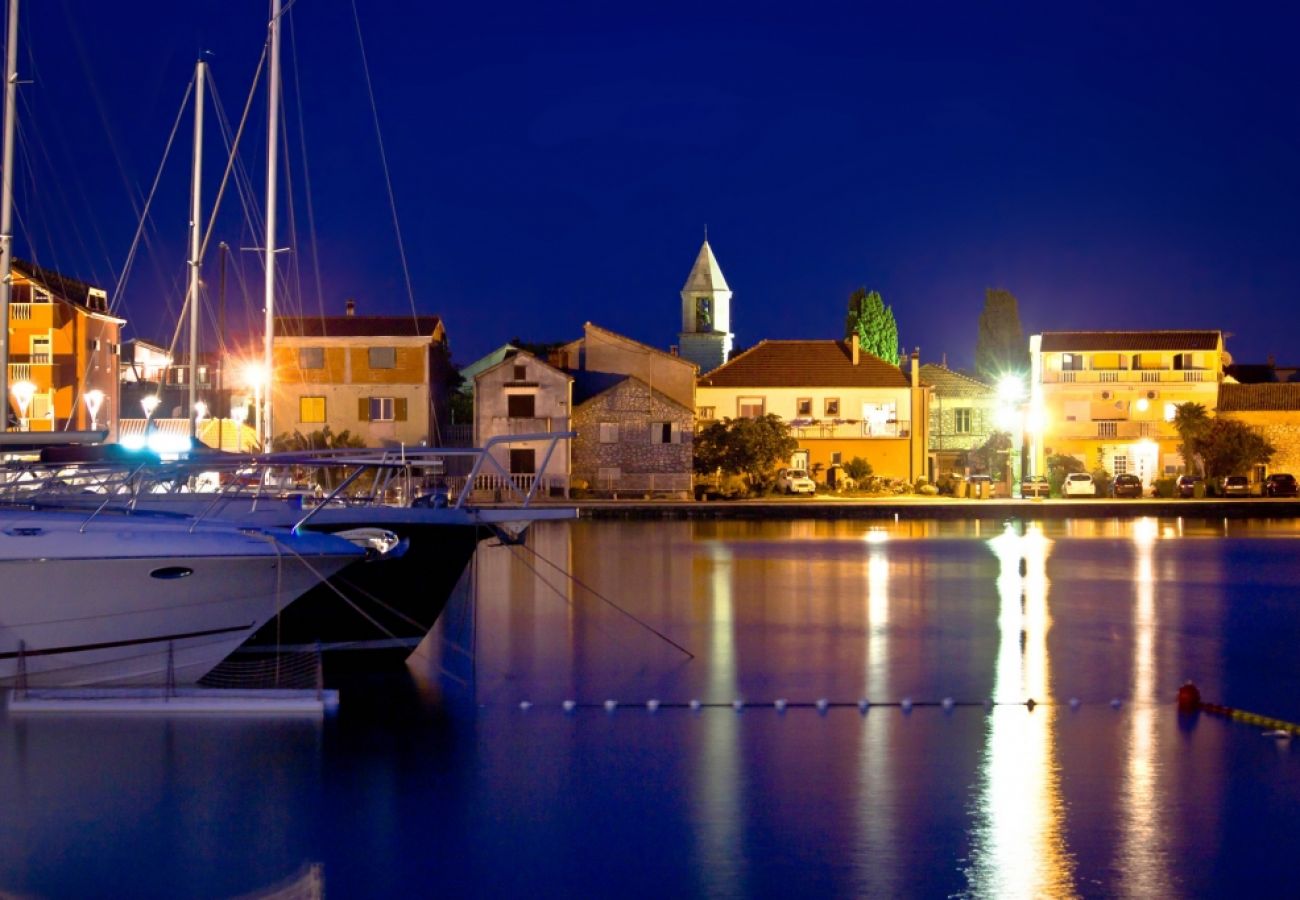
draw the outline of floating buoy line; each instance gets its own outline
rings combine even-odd
[[[748,709],[760,710],[767,709],[782,713],[794,709],[812,709],[823,714],[833,709],[855,709],[864,715],[874,708],[892,708],[908,713],[917,708],[937,708],[947,712],[960,708],[980,708],[990,712],[994,707],[1020,707],[1032,712],[1039,706],[1061,705],[1028,699],[1015,701],[981,700],[958,700],[952,697],[945,697],[939,700],[914,700],[908,696],[899,700],[873,701],[866,698],[850,701],[839,701],[823,698],[812,700],[793,700],[782,698],[764,702],[747,701],[739,698],[729,701],[707,701],[696,699],[685,701],[669,701],[651,697],[644,702],[609,699],[602,701],[563,700],[557,707],[565,713],[574,713],[580,710],[601,710],[610,713],[620,710],[644,710],[652,713],[662,710],[729,710],[738,713]],[[518,702],[518,710],[526,712],[536,707],[550,708],[551,704],[539,704],[526,699]],[[1070,698],[1067,704],[1071,711],[1079,711],[1085,705],[1077,698]],[[1123,707],[1123,701],[1117,697],[1105,704],[1115,711]]]
[[[1262,736],[1284,740],[1288,740],[1295,735],[1300,735],[1300,724],[1202,700],[1199,690],[1194,683],[1189,681],[1180,688],[1177,697],[1178,711],[1183,714],[1193,714],[1202,712],[1235,721],[1268,729]]]

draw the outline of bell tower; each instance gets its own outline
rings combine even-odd
[[[730,303],[732,295],[708,241],[706,232],[705,239],[681,293],[682,305],[682,329],[679,335],[680,356],[699,365],[701,374],[711,371],[726,362],[732,348],[734,335],[730,331]]]

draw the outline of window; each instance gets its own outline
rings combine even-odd
[[[958,408],[954,410],[954,431],[958,434],[968,434],[972,432],[972,408]]]
[[[536,469],[535,456],[535,450],[531,448],[524,449],[510,449],[510,474],[535,474]]]
[[[763,397],[742,397],[738,399],[738,416],[741,418],[759,418],[765,414],[765,402]]]
[[[1177,413],[1177,404],[1170,402],[1166,402],[1164,405],[1163,417],[1166,422],[1172,422],[1175,420]]]
[[[800,398],[796,400],[796,413],[799,418],[810,418],[812,415],[812,398]]]
[[[1196,356],[1192,353],[1180,353],[1173,356],[1173,368],[1176,370],[1193,370],[1199,368],[1196,364]]]
[[[52,302],[52,294],[48,289],[38,286],[34,286],[33,291],[32,302],[39,303],[45,303],[47,304]]]
[[[90,340],[90,350],[93,352],[98,352],[101,348],[101,343],[100,339],[96,338]]]
[[[842,451],[833,451],[831,454],[831,465],[842,465]]]
[[[862,416],[865,434],[878,436],[883,435],[897,435],[897,424],[896,403],[891,401],[883,403],[863,403]]]
[[[509,418],[535,418],[535,396],[531,394],[509,394],[507,398],[507,414]]]
[[[840,414],[840,403],[838,398],[827,398],[824,402],[824,415],[829,418],[837,418]]]
[[[1084,367],[1083,362],[1083,356],[1079,354],[1063,353],[1061,367],[1062,371],[1082,371]]]
[[[362,421],[373,421],[382,422],[407,420],[407,408],[408,402],[406,398],[380,397],[363,397],[359,399],[358,412],[358,418]]]
[[[1127,457],[1123,455],[1116,455],[1113,459],[1113,469],[1116,476],[1127,474],[1128,470]]]
[[[373,347],[368,349],[368,360],[370,369],[391,369],[396,367],[396,348],[390,347]]]
[[[672,422],[651,422],[650,427],[650,444],[675,444],[680,442],[679,424]]]
[[[321,396],[302,396],[299,402],[299,421],[303,423],[324,423],[326,419],[325,397]]]
[[[696,298],[696,332],[713,332],[713,311],[711,298],[707,296],[700,296]]]
[[[369,421],[391,421],[395,420],[394,398],[388,397],[371,397],[369,400]]]
[[[324,369],[324,348],[318,347],[312,348],[300,348],[299,353],[299,368],[304,370],[309,369]]]
[[[513,368],[513,381],[527,381],[527,367],[524,365],[515,365]]]
[[[33,335],[30,339],[30,362],[34,364],[52,364],[52,343],[51,339],[48,335],[40,336]]]
[[[703,420],[712,420],[716,418],[716,414],[715,407],[711,406],[702,406],[697,408],[697,418]]]
[[[198,369],[197,383],[200,384],[206,385],[210,383],[209,366],[200,366]]]
[[[599,442],[603,444],[608,444],[617,443],[619,439],[619,427],[617,422],[601,422],[599,425]]]

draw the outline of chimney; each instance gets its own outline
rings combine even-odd
[[[910,356],[911,382],[913,388],[919,387],[920,383],[919,372],[919,347],[915,347]]]
[[[851,337],[851,352],[852,364],[858,367],[860,358],[859,336],[855,332]]]
[[[346,300],[345,308],[347,317],[354,317],[356,305],[353,299],[350,298]]]

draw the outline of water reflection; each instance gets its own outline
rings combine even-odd
[[[976,897],[1059,897],[1075,895],[1073,861],[1064,841],[1064,809],[1053,739],[1058,710],[1051,701],[1051,674],[1047,640],[1051,622],[1047,601],[1049,585],[1045,568],[1053,544],[1036,525],[1021,533],[1010,526],[988,544],[998,559],[999,641],[995,666],[994,699],[1000,703],[1016,703],[1031,699],[1043,704],[1030,711],[1014,706],[996,706],[988,717],[981,789],[977,804],[969,880]]]
[[[896,866],[897,854],[891,852],[898,825],[889,811],[896,810],[898,802],[893,751],[890,746],[898,717],[882,710],[874,715],[868,714],[859,748],[858,795],[858,826],[863,859],[862,892],[869,896],[887,896],[897,891],[900,883]],[[888,533],[881,528],[867,532],[866,590],[867,636],[865,647],[863,697],[886,701],[895,698],[890,676],[889,639],[890,617],[890,573]]]

